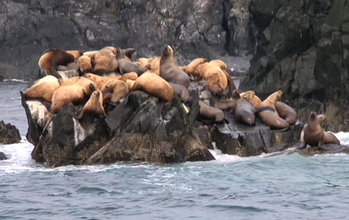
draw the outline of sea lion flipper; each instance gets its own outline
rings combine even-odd
[[[302,145],[302,146],[296,148],[298,149],[302,149],[306,148],[307,144],[307,143],[304,142]]]

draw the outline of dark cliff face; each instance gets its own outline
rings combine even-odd
[[[250,4],[250,12],[258,32],[257,50],[251,62],[251,67],[249,72],[240,85],[241,90],[253,89],[259,96],[264,97],[278,89],[283,91],[283,100],[285,100],[297,109],[301,118],[304,122],[311,110],[326,114],[329,119],[325,123],[325,128],[335,131],[342,130],[348,130],[349,120],[348,96],[349,92],[348,84],[349,54],[349,0],[327,1],[303,1],[299,0],[291,1],[272,1],[268,3],[263,0],[252,0]]]
[[[5,0],[0,2],[0,48],[2,52],[0,58],[0,78],[36,78],[37,62],[42,52],[49,48],[60,48],[70,50],[79,49],[85,51],[99,49],[105,46],[111,45],[124,48],[131,47],[136,48],[138,55],[148,57],[155,55],[161,55],[163,45],[170,44],[175,49],[177,58],[182,63],[201,56],[213,59],[227,54],[225,48],[227,27],[223,25],[223,1],[199,0],[181,0],[177,1],[167,0],[132,0],[122,1],[100,0],[58,0],[54,1],[34,0],[27,1],[21,0]]]

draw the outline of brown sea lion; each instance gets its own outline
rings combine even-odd
[[[46,101],[51,102],[53,94],[60,86],[60,85],[57,78],[53,76],[49,75],[46,76],[34,82],[34,84],[28,89],[24,92],[24,97],[26,100],[31,99],[42,99]]]
[[[76,77],[66,78],[58,79],[58,81],[61,87],[62,86],[66,86],[71,85],[77,82],[80,78],[80,76],[74,76]]]
[[[96,50],[92,51],[87,51],[82,54],[88,56],[91,58],[98,52],[98,51],[99,50]]]
[[[83,52],[79,50],[69,50],[65,51],[73,55],[74,56],[74,60],[76,60],[81,56],[83,55]]]
[[[224,93],[227,87],[228,83],[227,77],[219,65],[215,62],[210,61],[209,63],[205,63],[198,66],[196,72],[196,74],[200,75],[206,82],[210,92],[214,95],[217,96],[222,96],[226,95]]]
[[[317,146],[321,148],[323,144],[336,144],[340,145],[340,141],[331,133],[327,132],[324,132],[320,124],[320,120],[315,111],[312,111],[309,116],[308,118],[308,122],[303,128],[301,136],[303,136],[303,145],[297,149],[302,149],[306,147],[308,145],[313,146]]]
[[[93,65],[92,73],[100,75],[105,74],[111,73],[116,71],[118,67],[118,63],[115,56],[116,50],[116,48],[112,47],[105,47],[100,50],[93,55],[92,55],[91,59],[92,67]]]
[[[186,66],[183,66],[182,69],[185,72],[189,75],[193,76],[194,78],[194,80],[198,81],[202,79],[202,77],[200,75],[198,76],[196,71],[198,66],[202,64],[207,62],[209,60],[205,58],[197,58],[193,60]]]
[[[148,62],[149,59],[147,58],[142,58],[144,57],[140,58],[137,58],[139,59],[134,62],[135,64],[145,68],[147,68]]]
[[[95,83],[88,79],[83,77],[81,77],[76,83],[68,86],[59,87],[53,94],[52,99],[51,113],[53,114],[58,112],[58,110],[64,106],[68,105],[69,103],[78,104],[85,104],[92,92],[96,90],[96,88]]]
[[[77,64],[81,73],[86,73],[91,72],[92,68],[91,58],[90,57],[86,55],[84,55],[80,56],[77,60]]]
[[[256,121],[256,119],[255,114],[256,110],[251,102],[246,99],[241,97],[237,90],[234,90],[232,96],[233,100],[235,101],[234,114],[234,118],[237,122],[245,124],[250,126],[255,125]]]
[[[152,57],[148,59],[148,63],[145,67],[151,70],[160,70],[160,61],[161,57],[159,56],[156,56]]]
[[[286,104],[280,101],[277,101],[275,107],[280,117],[284,119],[289,125],[294,125],[297,121],[297,114],[295,110],[293,108]]]
[[[129,90],[131,91],[132,88],[135,82],[135,80],[130,80],[128,79],[125,81],[128,86]]]
[[[181,85],[168,82],[172,86],[174,94],[175,95],[179,96],[185,103],[189,101],[190,97],[189,92],[187,88]]]
[[[120,101],[121,99],[125,98],[130,91],[129,88],[128,84],[124,81],[123,80],[119,80],[111,79],[113,80],[109,80],[105,87],[105,92],[111,92],[104,96],[104,100],[109,100],[114,103],[116,103]]]
[[[102,115],[106,117],[106,114],[103,105],[103,95],[101,91],[97,90],[95,90],[91,95],[78,116],[71,115],[76,119],[80,119],[82,118],[84,114],[96,115],[97,116]]]
[[[173,91],[173,87],[165,80],[161,77],[149,71],[147,71],[137,78],[132,88],[132,91],[137,90],[142,90],[153,96],[154,96],[160,99],[168,102],[172,102],[174,92]]]
[[[251,102],[256,109],[261,106],[262,102],[258,96],[256,94],[255,96],[255,92],[250,90],[251,91],[245,91],[247,92],[240,93],[241,97],[245,98]]]
[[[64,66],[70,63],[74,62],[74,56],[64,50],[55,48],[54,49],[50,49],[44,52],[42,56],[40,58],[38,62],[39,67],[43,70],[47,71],[52,75],[58,78],[62,78],[62,76],[57,73],[57,71],[58,65],[62,65]]]
[[[201,117],[208,119],[212,119],[216,121],[216,122],[220,122],[224,120],[224,115],[223,111],[217,108],[209,106],[209,105],[204,102],[200,100],[199,101],[200,111],[199,113]]]
[[[139,76],[141,75],[149,69],[140,66],[130,61],[125,59],[125,57],[122,52],[120,48],[117,48],[116,54],[116,58],[118,63],[118,67],[120,74],[124,75],[123,74],[131,72],[136,72],[138,75]]]
[[[276,102],[280,100],[282,94],[282,90],[278,90],[266,98],[256,110],[256,113],[257,111],[259,117],[264,124],[268,126],[272,129],[287,129],[289,128],[289,124],[283,119],[279,116],[275,108]]]
[[[173,55],[173,50],[169,45],[165,45],[163,49],[163,52],[160,61],[160,76],[169,82],[182,85],[188,88],[190,84],[190,80],[187,74],[179,67],[177,62]]]
[[[110,78],[102,76],[97,75],[92,73],[88,73],[83,76],[85,77],[92,81],[96,84],[96,88],[103,92],[105,88],[105,86],[108,82],[110,79]]]

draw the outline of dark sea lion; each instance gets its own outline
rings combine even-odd
[[[175,95],[179,96],[185,103],[188,102],[190,97],[189,92],[187,88],[181,85],[172,83],[168,83],[172,86],[174,94]]]
[[[312,111],[309,116],[308,119],[308,123],[304,126],[302,131],[303,135],[303,145],[297,149],[302,149],[306,147],[308,145],[312,147],[313,146],[317,146],[321,148],[323,144],[336,144],[340,145],[340,141],[332,134],[328,132],[324,132],[320,124],[320,120],[316,113],[317,112]]]
[[[290,125],[294,125],[297,121],[297,115],[296,111],[293,108],[286,104],[280,101],[277,101],[275,107],[276,110],[281,118],[282,118]]]
[[[289,128],[289,124],[283,119],[279,116],[275,108],[276,102],[280,100],[282,94],[282,90],[278,90],[266,98],[256,110],[259,117],[264,124],[268,126],[272,129],[287,129]],[[262,111],[258,108],[263,108],[266,109]],[[272,110],[267,109],[271,108]],[[268,108],[264,108],[267,107],[269,107]]]
[[[251,102],[246,99],[241,97],[237,90],[234,90],[232,95],[233,100],[235,101],[234,114],[235,121],[251,126],[251,125],[255,125],[256,121],[255,112],[256,110]]]
[[[199,101],[200,111],[199,113],[203,118],[215,120],[216,122],[220,122],[224,120],[224,112],[221,110],[217,108],[209,106],[209,105],[204,102],[200,100]]]
[[[188,75],[179,67],[177,62],[173,55],[173,50],[169,45],[165,45],[163,49],[163,52],[160,61],[160,76],[166,80],[167,81],[175,84],[179,84],[184,86],[188,88],[190,84],[190,80]]]
[[[139,76],[141,75],[149,69],[142,67],[126,59],[122,52],[120,48],[117,48],[116,54],[116,58],[118,63],[118,67],[120,74],[123,74],[131,72],[136,72],[138,75]]]
[[[59,65],[61,65],[65,66],[69,63],[75,62],[74,61],[74,56],[64,50],[55,48],[54,49],[50,49],[44,52],[42,56],[40,58],[38,62],[39,67],[43,70],[45,70],[49,72],[49,73],[57,78],[62,78],[62,76],[57,73],[57,69]]]
[[[154,96],[160,99],[168,102],[172,102],[174,92],[173,91],[173,87],[165,80],[161,77],[155,74],[150,71],[147,71],[137,78],[132,88],[132,91],[137,90],[142,90],[153,96]]]

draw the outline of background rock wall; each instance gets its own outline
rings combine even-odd
[[[349,130],[349,112],[347,98],[349,94],[348,82],[349,52],[349,0],[177,0],[122,0],[118,1],[104,0],[1,0],[0,5],[0,80],[6,78],[36,79],[38,70],[37,62],[42,52],[49,48],[92,50],[111,45],[125,48],[130,47],[136,48],[138,55],[148,57],[161,54],[161,50],[164,44],[171,44],[175,51],[175,55],[180,64],[186,64],[195,57],[220,58],[227,62],[228,66],[235,69],[235,73],[245,73],[246,77],[242,80],[240,90],[252,89],[262,98],[279,88],[284,92],[282,100],[296,108],[303,122],[311,110],[329,114],[325,127],[331,130]]]

